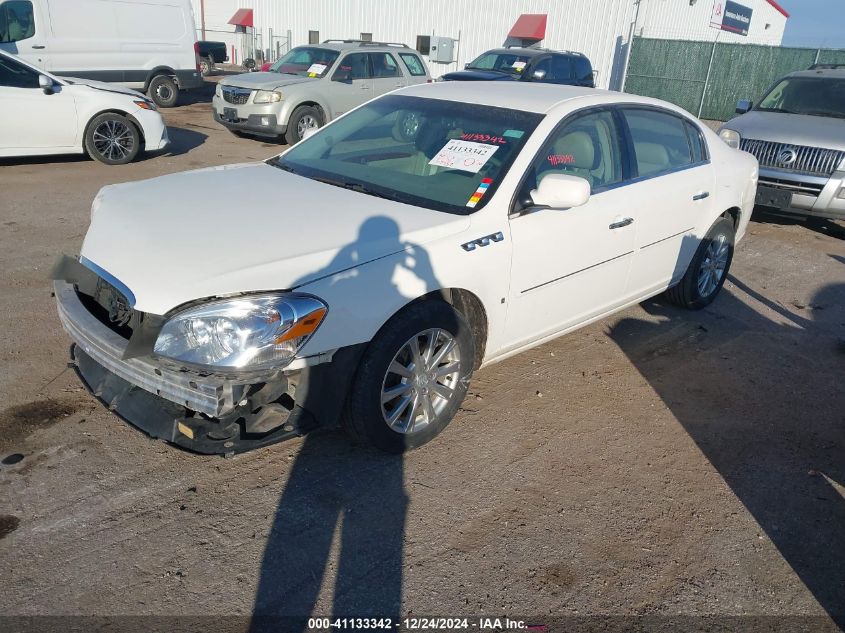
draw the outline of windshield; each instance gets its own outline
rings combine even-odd
[[[791,77],[780,81],[762,100],[756,110],[828,117],[845,118],[845,79],[825,77]]]
[[[390,95],[370,102],[296,145],[282,156],[269,160],[270,164],[300,175],[375,196],[436,210],[459,214],[468,214],[482,207],[492,196],[518,153],[544,115],[495,107],[396,95]]]
[[[488,70],[505,73],[513,75],[520,75],[532,57],[528,55],[520,55],[513,53],[499,53],[489,52],[483,54],[468,65],[467,68],[471,69]]]
[[[312,47],[297,47],[288,52],[270,67],[271,71],[287,74],[312,77],[323,77],[339,56],[339,52],[334,50]]]

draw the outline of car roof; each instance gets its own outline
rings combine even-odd
[[[845,68],[836,68],[834,69],[821,69],[797,71],[789,74],[787,77],[805,77],[830,78],[845,79]]]
[[[569,101],[585,98],[600,98],[601,103],[638,103],[663,107],[667,109],[680,110],[677,106],[655,99],[619,92],[583,87],[534,82],[474,81],[444,81],[427,84],[420,84],[401,89],[396,93],[404,95],[491,106],[544,114]]]
[[[546,53],[572,56],[579,57],[583,57],[583,53],[572,51],[559,51],[545,48],[525,47],[508,47],[506,48],[497,48],[486,51],[485,54],[489,53],[504,54],[516,54],[531,57]]]
[[[383,51],[387,50],[404,52],[404,51],[417,53],[405,45],[400,43],[369,42],[360,40],[327,40],[318,44],[309,44],[299,46],[295,48],[320,48],[338,51],[345,51],[353,49],[360,49],[363,51]]]

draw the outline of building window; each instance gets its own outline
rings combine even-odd
[[[360,34],[360,39],[365,42],[372,42],[372,33],[367,33],[363,32],[361,33]]]
[[[416,49],[423,55],[429,55],[430,51],[430,36],[426,35],[418,35],[416,39]]]
[[[309,44],[319,44],[320,42],[319,35],[319,31],[311,30],[309,30],[309,34],[308,39]]]

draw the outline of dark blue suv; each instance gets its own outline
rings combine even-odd
[[[585,55],[575,52],[562,52],[536,48],[509,47],[487,51],[465,66],[465,70],[444,74],[441,79],[447,81],[528,81],[581,86],[595,87],[593,70],[589,60]]]

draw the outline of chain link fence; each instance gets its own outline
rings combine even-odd
[[[658,98],[674,103],[703,119],[727,120],[733,116],[737,99],[758,100],[777,79],[790,72],[807,69],[815,63],[845,63],[845,49],[794,48],[728,43],[655,39],[634,37],[624,88],[625,92]]]

